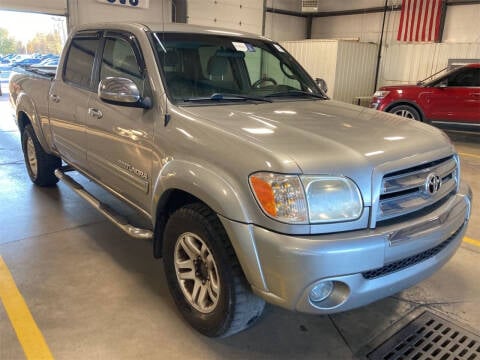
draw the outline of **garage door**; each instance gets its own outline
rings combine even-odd
[[[67,15],[67,0],[51,0],[47,1],[29,0],[0,0],[0,10],[11,10],[33,12],[43,13],[55,15]]]

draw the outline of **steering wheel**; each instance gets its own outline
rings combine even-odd
[[[277,84],[276,80],[270,77],[263,77],[265,78],[261,78],[253,83],[252,87],[257,88],[259,88],[262,83],[266,82],[270,82],[274,85],[278,85]]]

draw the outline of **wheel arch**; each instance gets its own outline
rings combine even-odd
[[[399,106],[404,105],[413,107],[419,113],[421,118],[420,120],[423,122],[425,121],[425,115],[423,111],[419,105],[414,101],[402,99],[391,103],[383,110],[386,112],[390,112],[391,109],[397,106]]]
[[[44,136],[43,131],[41,127],[41,121],[35,105],[31,98],[24,93],[18,95],[16,102],[16,111],[17,125],[21,134],[24,130],[24,129],[27,124],[31,124],[38,140],[43,149],[48,153],[52,153],[50,148]]]
[[[212,170],[193,162],[178,160],[173,160],[163,168],[157,180],[153,185],[153,201],[152,216],[155,226],[154,255],[157,257],[161,256],[161,245],[163,228],[170,215],[179,208],[187,204],[197,202],[203,203],[215,213],[227,218],[246,223],[251,222],[246,209],[242,202],[242,193],[236,181],[219,169]]]
[[[17,114],[17,125],[21,135],[28,124],[32,124],[30,119],[27,114],[23,111],[19,111]]]

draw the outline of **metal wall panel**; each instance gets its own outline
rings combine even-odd
[[[328,95],[334,99],[351,103],[355,97],[368,96],[372,94],[375,71],[377,49],[377,45],[368,43],[362,43],[353,41],[331,40],[305,40],[301,41],[292,41],[282,42],[282,44],[305,68],[313,78],[324,78],[329,88]]]
[[[270,13],[266,13],[265,32],[265,36],[274,40],[279,41],[297,40],[301,40],[305,39],[306,35],[306,18],[277,14]]]
[[[384,52],[382,66],[380,76],[380,85],[407,84],[413,84],[444,68],[448,65],[448,59],[476,59],[480,58],[480,43],[439,43],[417,44],[404,44],[398,43],[388,47]]]
[[[240,30],[257,34],[261,34],[263,21],[263,2],[255,0],[211,0],[207,1],[203,0],[189,0],[187,6],[187,20],[189,24],[219,27],[235,30]]]
[[[347,41],[339,41],[338,45],[336,73],[335,78],[335,88],[334,99],[348,102],[352,102],[355,97],[363,97],[372,95],[374,91],[375,72],[378,48],[376,44]]]
[[[287,41],[281,43],[297,60],[307,71],[313,78],[323,78],[327,83],[329,89],[328,94],[333,97],[335,92],[335,77],[337,62],[337,57],[338,41],[334,40],[304,40],[302,41]]]

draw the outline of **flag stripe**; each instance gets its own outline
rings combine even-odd
[[[432,31],[434,22],[434,18],[436,13],[434,10],[435,10],[436,2],[438,0],[430,0],[432,1],[430,17],[429,26],[429,34],[427,40],[427,41],[431,41],[431,40],[434,35],[434,34]]]
[[[420,32],[421,22],[422,16],[424,12],[423,11],[424,0],[418,0],[420,1],[419,6],[419,12],[416,23],[415,41],[419,42],[419,36]]]
[[[439,39],[440,25],[442,14],[442,2],[446,0],[402,0],[402,7],[397,35],[397,41],[407,41],[411,42],[416,41],[435,41]]]
[[[412,14],[410,26],[409,37],[409,41],[413,41],[413,35],[414,27],[416,12],[417,0],[413,0]]]
[[[440,26],[442,11],[442,0],[436,0],[438,1],[437,10],[437,15],[435,31],[435,35],[434,40],[437,41],[439,40],[439,36]]]
[[[429,13],[429,5],[431,1],[432,0],[426,0],[424,11],[424,15],[423,22],[422,30],[421,41],[426,41],[426,36],[425,38],[426,33],[426,29],[427,21]]]
[[[397,40],[400,41],[401,39],[402,32],[403,26],[404,15],[405,13],[404,11],[406,3],[406,0],[403,0],[402,3],[402,10],[400,16],[400,21],[397,36]]]
[[[403,41],[407,41],[407,36],[409,24],[410,10],[410,0],[407,0],[406,17],[405,25],[404,30],[404,34]]]

